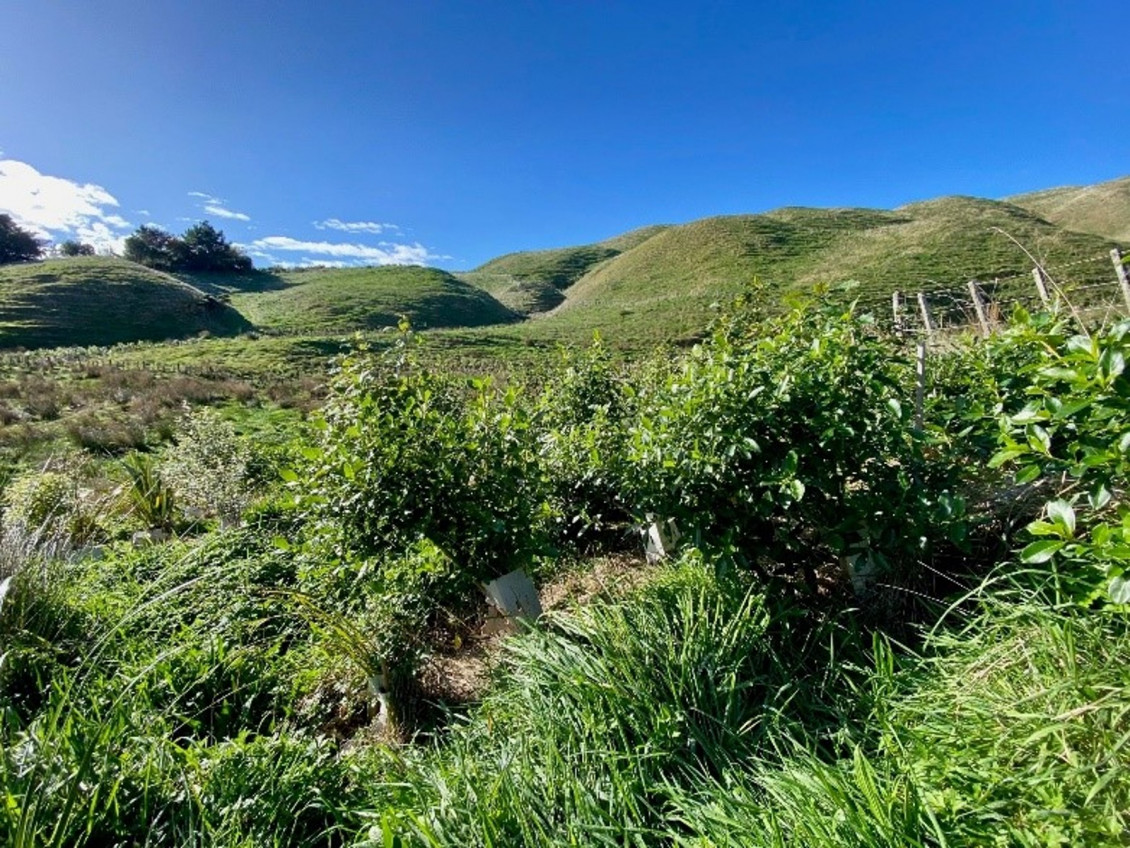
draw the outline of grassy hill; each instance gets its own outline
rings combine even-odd
[[[516,321],[518,317],[488,293],[438,269],[412,266],[389,266],[360,268],[295,270],[277,274],[282,287],[275,290],[236,293],[231,296],[232,303],[260,329],[284,333],[319,334],[337,334],[395,326],[403,314],[418,328],[473,327]]]
[[[635,230],[596,244],[537,251],[516,252],[493,259],[476,269],[457,275],[462,279],[489,292],[514,311],[524,315],[546,312],[565,301],[564,291],[602,263],[642,243],[665,229],[662,224]]]
[[[1088,186],[1068,186],[1009,197],[1009,202],[1028,210],[1053,223],[1077,231],[1097,235],[1120,243],[1124,247],[1130,247],[1130,176]]]
[[[766,214],[713,217],[662,230],[592,269],[567,289],[563,302],[529,329],[535,335],[582,336],[599,327],[608,335],[655,341],[696,334],[710,321],[715,305],[735,295],[756,278],[766,285],[775,305],[792,292],[810,291],[819,284],[859,283],[852,296],[882,309],[895,289],[909,292],[959,288],[973,277],[988,283],[1001,277],[1000,296],[1033,294],[1029,274],[1033,264],[1025,249],[1053,271],[1070,266],[1063,277],[1077,283],[1114,282],[1107,255],[1111,243],[1101,237],[1066,230],[1012,204],[967,197],[949,197],[900,207],[896,210],[783,208]]]
[[[231,335],[250,329],[250,324],[232,307],[171,276],[118,258],[82,257],[0,267],[0,348],[37,348],[70,345],[108,345],[126,341],[184,339],[206,331],[215,335]]]

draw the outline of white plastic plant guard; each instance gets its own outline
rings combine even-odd
[[[486,585],[485,590],[488,600],[506,618],[519,618],[536,619],[542,614],[542,610],[537,590],[532,581],[524,571],[516,570],[494,580]]]
[[[646,532],[645,552],[648,563],[653,563],[663,560],[673,554],[681,536],[673,518],[662,520],[649,513],[646,518],[651,522]]]

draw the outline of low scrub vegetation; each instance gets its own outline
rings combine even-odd
[[[959,347],[935,362],[916,425],[914,363],[862,313],[821,301],[769,318],[752,308],[754,291],[686,353],[623,365],[599,342],[535,376],[468,380],[430,367],[408,326],[378,352],[359,344],[339,359],[313,428],[272,445],[245,437],[207,411],[178,420],[171,438],[94,475],[41,466],[6,474],[3,527],[12,540],[0,560],[0,836],[11,845],[469,845],[842,846],[1123,845],[1130,822],[1125,722],[1130,692],[1120,659],[1130,647],[1123,492],[1127,485],[1130,322],[1090,331],[1058,316],[1026,316],[990,342]],[[598,554],[639,550],[642,529],[674,521],[683,550],[667,564],[631,566],[620,586],[555,609],[503,639],[484,630],[483,586],[519,568],[542,583]]]

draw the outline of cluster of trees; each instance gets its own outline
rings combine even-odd
[[[244,273],[252,270],[252,260],[227,240],[222,231],[216,229],[206,220],[186,229],[179,238],[155,226],[143,225],[125,241],[125,258],[158,270],[171,271],[202,271]],[[17,224],[11,215],[0,213],[0,264],[33,261],[44,257],[45,242]],[[95,248],[91,245],[68,239],[57,246],[58,255],[70,257],[95,255]]]
[[[30,261],[40,258],[43,253],[43,243],[32,233],[18,226],[12,217],[7,214],[0,214],[0,264]]]
[[[206,220],[186,229],[179,238],[155,226],[143,225],[133,234],[125,240],[125,258],[158,270],[171,271],[200,271],[244,273],[252,270],[252,261],[248,256],[227,241],[222,231],[216,229]]]

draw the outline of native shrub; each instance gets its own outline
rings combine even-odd
[[[316,445],[306,450],[308,465],[287,475],[314,530],[343,563],[403,550],[421,538],[431,539],[473,579],[489,579],[525,563],[545,546],[547,514],[528,412],[515,389],[499,390],[488,380],[476,380],[468,389],[434,372],[416,367],[406,355],[407,336],[390,354],[375,358],[363,345],[342,359],[317,426],[321,432]]]
[[[580,354],[564,353],[562,368],[544,389],[539,404],[540,456],[556,516],[560,522],[559,536],[566,544],[587,546],[625,525],[632,515],[622,496],[626,453],[626,423],[631,411],[631,391],[624,377],[598,338],[588,350]]]
[[[753,562],[798,566],[812,583],[817,565],[838,559],[851,570],[872,572],[897,562],[912,564],[942,533],[961,538],[962,501],[949,491],[947,475],[925,461],[921,440],[913,431],[906,391],[910,366],[894,342],[875,332],[866,318],[818,304],[763,322],[742,305],[665,377],[641,385],[637,416],[629,429],[631,473],[625,480],[637,509],[675,518],[683,529],[696,532],[705,545],[732,545]]]
[[[1026,527],[1033,540],[1020,552],[1023,563],[1036,565],[1052,562],[1062,580],[1061,589],[1086,604],[1102,599],[1121,604],[1130,603],[1130,511],[1120,496],[1130,481],[1130,382],[1125,370],[1130,353],[1130,320],[1124,320],[1107,329],[1073,334],[1066,324],[1021,324],[1014,332],[1017,344],[1037,345],[1043,354],[1023,370],[1028,401],[1017,413],[1001,415],[1000,451],[990,460],[990,466],[1014,465],[1017,483],[1031,483],[1039,479],[1057,481],[1057,497],[1045,505],[1044,516]]]
[[[184,419],[174,445],[160,469],[161,476],[181,498],[185,506],[192,508],[205,515],[217,515],[225,521],[235,521],[250,499],[247,478],[249,452],[230,424],[211,411],[205,409],[191,412]]]

